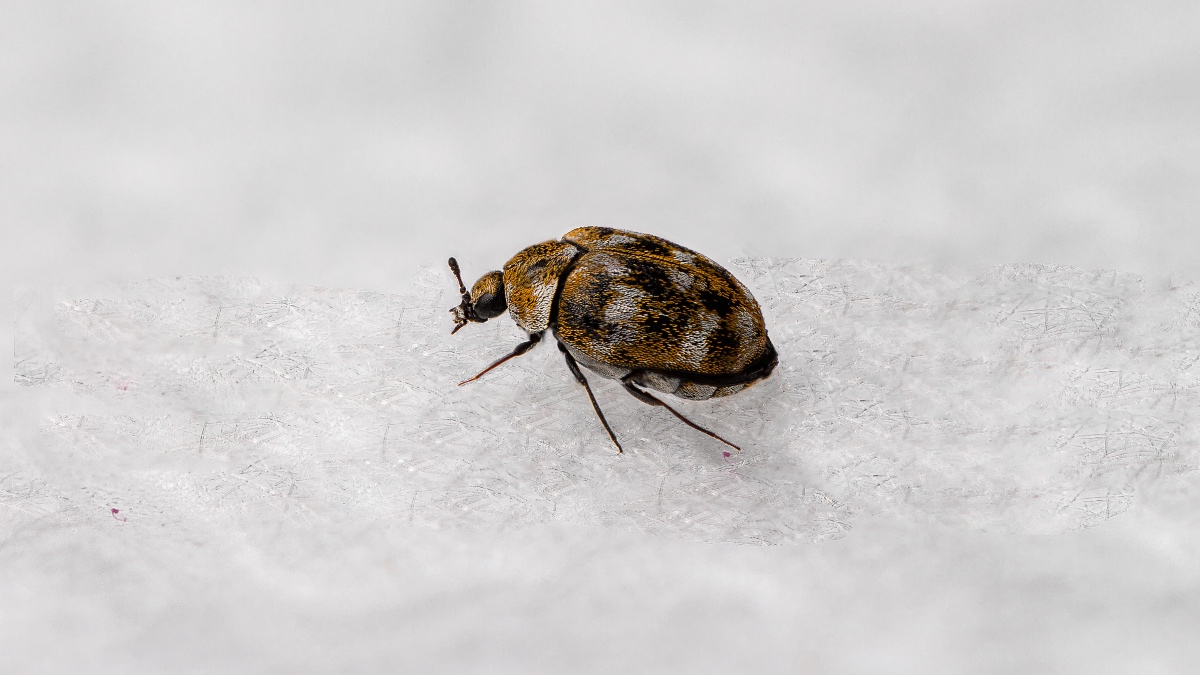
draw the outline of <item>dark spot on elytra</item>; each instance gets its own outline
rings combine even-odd
[[[640,253],[651,256],[671,258],[675,249],[658,242],[647,239],[639,239],[634,242],[625,246],[629,251]]]
[[[584,300],[574,299],[563,304],[561,311],[569,320],[570,324],[576,326],[590,338],[600,338],[605,330],[600,312],[594,311],[593,303]]]
[[[717,363],[730,361],[739,355],[742,347],[740,340],[735,330],[727,325],[720,325],[709,337],[708,344],[709,352],[706,360]]]
[[[710,310],[723,317],[731,313],[734,308],[733,300],[727,294],[719,292],[710,288],[706,288],[697,292],[697,296],[702,306],[706,309]]]
[[[600,274],[593,274],[584,277],[581,286],[576,294],[582,302],[586,302],[594,307],[601,307],[612,293],[612,278],[606,275]]]
[[[662,296],[673,286],[665,271],[661,266],[650,261],[631,257],[623,260],[629,271],[627,284],[640,289],[651,296]]]
[[[568,297],[560,297],[560,305],[558,309],[559,319],[578,327],[589,339],[603,339],[608,330],[603,319],[603,309],[611,295],[611,279],[604,275],[585,276],[579,290]]]
[[[688,315],[654,314],[640,320],[640,327],[646,336],[655,336],[672,337],[679,336],[686,330],[689,320]]]

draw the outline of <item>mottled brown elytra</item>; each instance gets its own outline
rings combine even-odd
[[[769,338],[758,303],[747,288],[722,267],[701,254],[655,236],[600,227],[580,227],[559,239],[529,246],[512,257],[501,271],[488,272],[467,292],[456,259],[448,259],[463,300],[451,310],[456,320],[452,335],[469,322],[484,322],[507,311],[529,339],[470,379],[459,382],[460,386],[475,380],[511,358],[524,354],[550,329],[574,378],[584,386],[595,412],[619,453],[623,451],[597,402],[579,365],[606,378],[620,380],[629,394],[650,405],[661,406],[688,425],[740,451],[738,446],[695,424],[650,393],[646,388],[697,401],[733,394],[770,375],[779,359]]]

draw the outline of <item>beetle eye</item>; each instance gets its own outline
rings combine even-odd
[[[472,304],[474,313],[480,320],[486,320],[498,316],[506,311],[507,305],[504,287],[503,274],[499,271],[494,271],[486,274],[475,283],[472,290]]]
[[[506,300],[503,294],[496,295],[486,294],[474,300],[474,309],[476,314],[481,318],[488,319],[496,317],[506,311],[507,307]]]

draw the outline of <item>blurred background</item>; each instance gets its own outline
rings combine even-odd
[[[298,283],[391,289],[407,283],[417,267],[458,255],[469,277],[498,266],[520,248],[586,223],[655,232],[724,260],[744,254],[816,258],[865,258],[961,265],[1035,261],[1159,274],[1196,271],[1200,240],[1200,4],[1189,2],[1032,2],[984,0],[814,3],[614,2],[11,2],[0,25],[0,215],[7,271],[23,283],[104,281],[193,274],[249,274]]]

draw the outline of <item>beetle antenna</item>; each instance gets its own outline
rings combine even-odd
[[[452,335],[468,323],[470,319],[471,298],[462,279],[459,265],[454,257],[449,257],[448,264],[456,278],[461,296],[461,304],[457,307],[451,308],[450,312],[454,314],[455,326],[451,333]]]
[[[456,278],[460,292],[464,300],[469,300],[469,294],[466,289],[463,281],[458,263],[454,257],[450,257],[448,261],[449,266]]]

